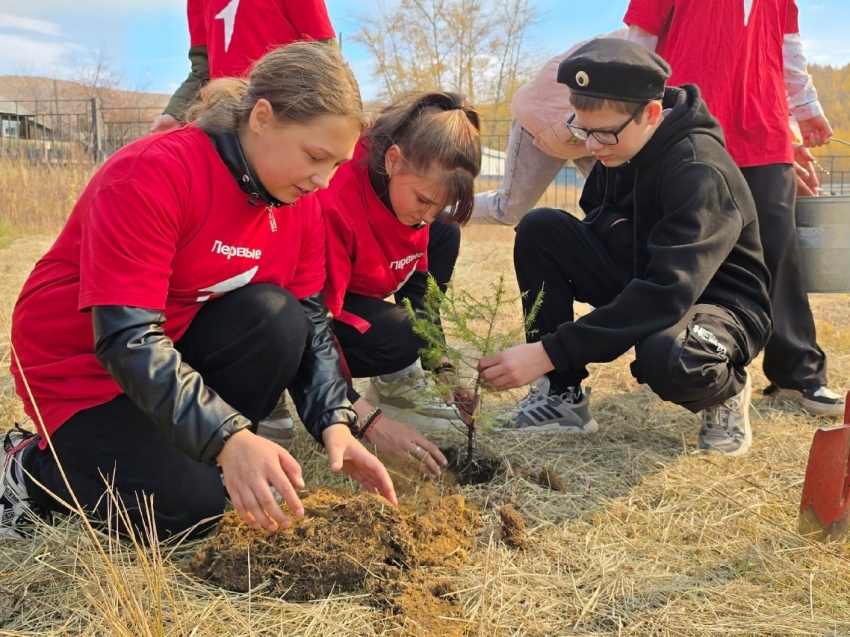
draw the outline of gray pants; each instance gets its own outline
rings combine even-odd
[[[534,137],[514,119],[511,129],[505,162],[505,172],[499,189],[476,194],[470,223],[516,225],[526,212],[535,206],[565,164],[566,160],[553,157],[545,153],[533,144]],[[583,158],[574,162],[582,174],[586,176],[593,164],[593,158]]]

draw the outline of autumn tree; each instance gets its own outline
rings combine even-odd
[[[526,40],[527,29],[536,21],[536,12],[527,0],[401,0],[391,6],[382,3],[373,11],[358,16],[359,28],[352,38],[367,48],[373,59],[372,77],[379,83],[382,99],[392,100],[405,92],[421,90],[450,90],[459,92],[484,112],[487,119],[510,119],[508,105],[514,90],[531,75],[540,56],[532,55]]]

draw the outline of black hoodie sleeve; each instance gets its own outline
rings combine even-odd
[[[656,201],[662,202],[662,216],[650,232],[647,244],[649,261],[645,274],[629,282],[624,289],[610,304],[596,309],[576,321],[562,324],[555,333],[543,336],[541,341],[557,371],[579,369],[591,362],[605,362],[615,359],[645,337],[676,323],[697,301],[738,240],[743,226],[742,215],[723,174],[711,164],[692,161],[682,163],[660,180]]]
[[[333,424],[346,424],[352,432],[356,431],[358,423],[356,413],[347,397],[348,384],[342,372],[339,353],[330,328],[329,315],[322,292],[299,300],[314,329],[310,345],[306,348],[295,380],[289,391],[299,415],[310,433],[318,442],[322,444],[322,431]]]
[[[164,334],[165,315],[160,311],[126,306],[96,306],[91,309],[95,344],[95,355],[129,398],[143,411],[151,417],[166,437],[193,459],[209,464],[214,464],[226,441],[234,432],[251,427],[251,422],[205,385],[200,374],[183,361],[170,338]]]

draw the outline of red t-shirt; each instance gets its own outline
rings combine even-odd
[[[371,326],[367,321],[342,310],[346,292],[383,299],[400,289],[415,271],[427,271],[428,226],[416,229],[403,224],[382,202],[370,183],[368,167],[368,149],[365,141],[361,141],[356,148],[353,159],[342,166],[332,180],[328,189],[318,193],[324,217],[327,238],[325,300],[334,318],[365,332]]]
[[[669,62],[673,72],[668,84],[674,86],[690,83],[697,84],[711,112],[721,123],[726,138],[727,150],[740,167],[793,162],[793,154],[788,124],[789,113],[784,81],[783,40],[785,34],[799,32],[795,0],[631,0],[623,22],[639,27],[659,37],[657,52]]]
[[[117,151],[91,179],[54,245],[36,265],[23,288],[13,314],[12,341],[42,417],[50,434],[78,411],[105,403],[122,391],[95,356],[91,314],[87,310],[96,305],[124,305],[165,311],[165,334],[175,341],[183,334],[205,301],[251,283],[269,282],[285,287],[299,299],[320,292],[324,284],[324,232],[318,201],[313,195],[274,210],[248,204],[248,195],[242,192],[205,133],[192,124],[173,132],[145,137]],[[38,422],[22,381],[20,368],[13,363],[12,370],[27,413]],[[276,232],[272,227],[270,215],[275,216]]]
[[[237,77],[245,76],[253,63],[270,50],[300,40],[321,40],[335,37],[324,0],[188,0],[187,9],[191,46],[206,45],[211,79],[230,76]]]

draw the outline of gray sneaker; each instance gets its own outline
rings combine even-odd
[[[40,437],[36,434],[25,431],[16,425],[13,429],[6,434],[3,445],[4,457],[0,473],[0,538],[25,539],[30,517],[35,517],[28,503],[29,499],[20,462],[20,454],[28,446],[39,441]]]
[[[590,415],[589,408],[590,388],[585,389],[579,401],[578,396],[580,388],[561,395],[547,395],[550,386],[545,376],[538,384],[530,387],[527,395],[521,400],[516,408],[497,420],[500,426],[494,431],[511,431],[525,433],[551,432],[556,433],[592,433],[598,431],[598,422]]]
[[[731,456],[739,456],[744,454],[749,450],[752,443],[752,432],[749,419],[749,410],[752,388],[752,381],[748,373],[744,388],[736,395],[719,404],[704,410],[702,414],[702,424],[699,435],[698,448],[705,451],[713,450]]]
[[[292,441],[295,436],[295,424],[288,408],[284,394],[282,394],[277,404],[268,417],[259,422],[257,432],[258,435],[282,446],[285,446]]]

